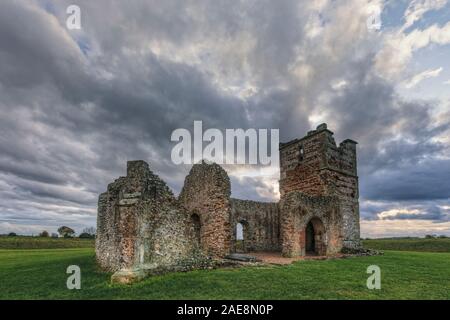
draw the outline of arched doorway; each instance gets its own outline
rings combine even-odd
[[[305,230],[305,251],[307,255],[326,255],[326,239],[325,228],[322,222],[318,217],[313,217],[307,224]]]
[[[314,228],[311,222],[311,221],[307,224],[306,231],[306,237],[305,250],[307,254],[311,254],[315,253],[315,243]]]

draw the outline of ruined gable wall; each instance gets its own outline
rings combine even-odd
[[[184,185],[179,197],[180,204],[189,215],[196,214],[200,217],[200,245],[204,252],[214,257],[223,257],[230,253],[231,245],[231,230],[230,219],[231,209],[230,198],[231,190],[229,177],[223,168],[216,164],[208,164],[203,162],[194,165],[185,180]]]
[[[155,176],[150,170],[146,182],[147,197],[146,195],[136,205],[135,209],[137,213],[138,220],[138,237],[136,242],[136,246],[139,255],[138,259],[140,265],[144,264],[148,267],[161,269],[174,267],[181,261],[193,257],[195,254],[196,246],[189,218],[179,206],[177,201],[172,192],[163,181],[156,174]]]
[[[231,199],[231,220],[233,245],[235,244],[236,238],[236,226],[238,223],[242,223],[244,227],[244,245],[246,251],[275,251],[280,249],[280,228],[279,221],[280,217],[277,203],[269,203],[246,200],[235,199]]]
[[[100,196],[98,212],[98,227],[96,243],[96,255],[99,265],[104,269],[111,271],[141,269],[149,265],[154,268],[160,268],[172,266],[181,260],[191,257],[195,250],[195,246],[192,240],[186,215],[181,211],[175,198],[170,190],[163,181],[149,170],[148,164],[143,161],[129,161],[127,165],[127,176],[118,179],[108,186],[108,191]]]

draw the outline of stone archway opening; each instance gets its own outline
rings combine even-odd
[[[305,249],[306,255],[326,255],[326,234],[324,225],[322,221],[318,218],[314,216],[307,224],[305,230]]]
[[[235,244],[235,251],[239,253],[243,253],[248,251],[247,245],[248,237],[248,223],[245,221],[240,221],[236,224],[235,235],[236,233]]]
[[[192,214],[191,215],[191,220],[193,227],[194,234],[194,238],[196,242],[200,247],[201,243],[201,222],[200,217],[198,214],[194,213]]]

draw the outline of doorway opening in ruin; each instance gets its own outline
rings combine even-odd
[[[194,231],[194,237],[198,245],[202,244],[201,243],[201,221],[199,215],[194,213],[194,214],[191,215],[191,220],[193,225]]]
[[[246,221],[241,221],[236,224],[236,232],[235,251],[239,253],[242,253],[247,252],[248,230],[248,225]]]
[[[320,219],[315,217],[310,220],[306,226],[305,233],[305,251],[307,255],[326,255],[325,231],[325,227]]]

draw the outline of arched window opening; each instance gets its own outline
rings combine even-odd
[[[243,234],[244,230],[242,229],[244,229],[243,224],[239,222],[238,224],[237,222],[236,229],[236,240],[244,240],[244,236]]]
[[[195,214],[192,214],[191,216],[191,220],[193,225],[194,233],[194,237],[196,241],[200,246],[201,242],[201,223],[199,215]]]
[[[248,226],[246,222],[245,221],[241,221],[236,224],[235,229],[235,251],[238,252],[247,252],[248,230]]]

